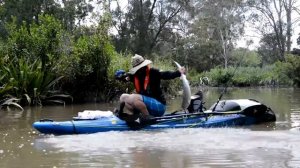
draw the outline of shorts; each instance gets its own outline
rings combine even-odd
[[[143,101],[145,104],[150,115],[155,116],[153,117],[158,117],[162,116],[165,112],[166,108],[166,105],[165,105],[153,98],[142,95]]]

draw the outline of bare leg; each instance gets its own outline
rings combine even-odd
[[[119,118],[128,122],[131,122],[135,121],[138,117],[138,115],[136,115],[133,113],[131,111],[132,108],[131,107],[127,105],[127,108],[125,109],[130,109],[125,111],[124,112],[124,108],[126,105],[127,99],[129,99],[130,95],[128,94],[122,94],[120,98],[120,105],[119,109],[114,109],[114,114]]]
[[[136,112],[134,111],[138,111],[140,112],[144,115],[149,115],[149,113],[146,106],[143,101],[142,96],[138,94],[122,94],[120,98],[120,102],[122,103],[123,101],[125,104],[126,109],[127,109],[132,113]]]
[[[120,112],[119,118],[128,122],[129,123],[135,123],[132,121],[134,121],[138,118],[140,119],[140,123],[147,124],[151,124],[151,120],[150,120],[152,117],[149,113],[145,104],[144,104],[142,96],[138,94],[122,94],[120,98]],[[123,112],[123,108],[126,107],[127,111],[125,112]]]
[[[124,112],[127,113],[133,114],[133,108],[131,104],[129,103],[127,102],[129,102],[130,94],[122,94],[120,98],[120,104],[124,104],[126,108],[129,112]],[[122,113],[123,111],[124,106],[121,110],[120,108],[120,110]]]

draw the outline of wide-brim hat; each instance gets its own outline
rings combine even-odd
[[[152,63],[152,61],[145,59],[140,55],[136,54],[132,57],[131,61],[132,65],[133,68],[129,70],[130,75],[131,74],[135,74],[139,69]]]

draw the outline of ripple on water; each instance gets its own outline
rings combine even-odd
[[[291,122],[291,126],[292,128],[296,127],[300,127],[300,109],[298,108],[296,109],[291,109],[291,118],[290,116]]]
[[[300,132],[294,131],[252,131],[248,129],[224,128],[218,128],[206,129],[198,128],[196,129],[172,129],[160,131],[139,131],[117,132],[111,132],[83,135],[49,136],[36,139],[35,145],[42,148],[58,152],[66,152],[79,153],[84,161],[91,161],[91,157],[100,157],[103,161],[107,160],[108,164],[127,163],[138,155],[138,158],[146,159],[160,160],[160,164],[172,164],[166,161],[181,158],[178,164],[187,163],[194,165],[201,164],[210,167],[218,166],[227,167],[238,167],[242,165],[251,166],[253,163],[257,166],[264,166],[268,159],[268,167],[273,167],[273,164],[284,164],[283,168],[293,163],[300,167],[300,152],[297,151],[300,144]],[[144,165],[135,165],[139,167]],[[282,163],[281,160],[287,161]],[[142,164],[140,161],[136,163]],[[131,165],[135,163],[128,163]]]

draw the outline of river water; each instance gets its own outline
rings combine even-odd
[[[0,111],[0,167],[26,167],[30,168],[39,167],[133,167],[143,168],[148,167],[165,167],[169,168],[198,167],[204,168],[231,167],[300,167],[300,89],[288,88],[232,88],[224,95],[223,99],[253,98],[271,107],[276,114],[277,120],[274,124],[263,124],[245,127],[223,128],[205,128],[171,129],[156,131],[143,131],[111,132],[81,135],[66,135],[62,136],[42,135],[32,128],[32,122],[44,118],[51,118],[57,120],[69,120],[80,111],[87,110],[112,110],[116,103],[37,107],[28,107],[23,112],[17,111]],[[222,90],[214,88],[203,88],[207,108],[217,100]],[[174,111],[180,107],[181,97],[169,100],[168,111]]]

